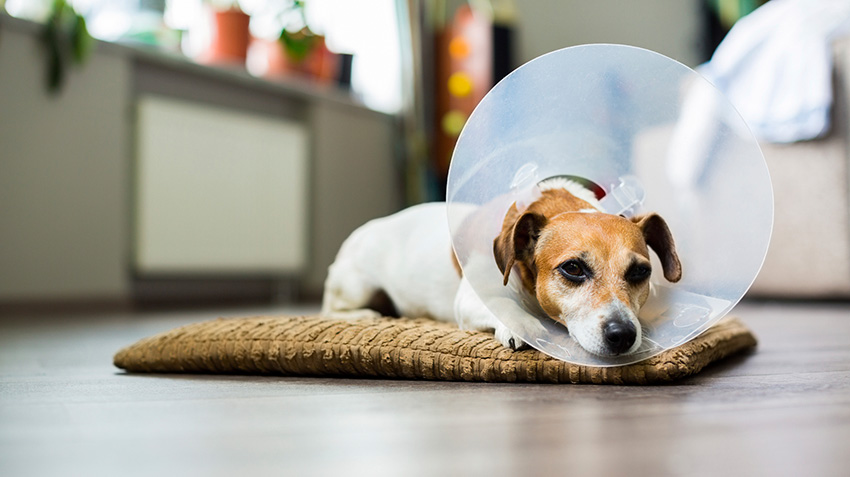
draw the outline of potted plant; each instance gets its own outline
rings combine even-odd
[[[240,9],[238,1],[230,0],[210,0],[211,16],[211,34],[209,47],[201,59],[206,62],[217,63],[239,63],[244,64],[251,38],[249,27],[251,17]]]
[[[286,70],[294,71],[311,77],[323,83],[331,82],[335,79],[340,59],[326,47],[325,36],[314,33],[309,27],[304,10],[306,4],[306,0],[293,0],[289,11],[297,14],[296,21],[284,26],[280,35],[279,40],[283,47],[287,66]]]
[[[69,64],[82,64],[88,57],[93,47],[94,42],[86,26],[85,18],[81,15],[65,0],[54,0],[47,20],[41,35],[42,42],[47,51],[47,81],[48,91],[55,93],[59,92],[64,84]]]

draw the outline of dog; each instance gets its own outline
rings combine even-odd
[[[613,356],[632,353],[640,347],[642,336],[638,313],[649,295],[652,269],[648,249],[652,248],[659,258],[665,279],[673,283],[681,280],[682,268],[669,227],[661,216],[651,213],[630,218],[604,213],[596,196],[591,190],[572,180],[556,177],[538,183],[539,196],[523,209],[514,203],[505,214],[500,233],[493,240],[494,259],[506,286],[512,273],[517,273],[521,281],[522,291],[532,297],[549,318],[564,325],[581,347],[597,356]],[[492,331],[502,345],[515,349],[523,348],[526,343],[497,319],[477,296],[464,276],[452,249],[445,203],[428,203],[409,208],[390,216],[370,221],[356,230],[345,240],[328,272],[323,296],[322,315],[339,318],[357,318],[379,316],[377,311],[366,308],[378,294],[387,296],[400,316],[425,317],[462,324],[467,328]]]

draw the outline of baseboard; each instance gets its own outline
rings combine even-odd
[[[294,302],[300,299],[298,281],[276,278],[217,278],[195,277],[145,277],[134,279],[132,287],[133,304],[138,308],[178,307],[201,305],[238,305],[280,303]]]
[[[133,309],[133,300],[128,296],[85,296],[81,297],[47,297],[0,300],[0,317],[17,316],[48,315],[57,314],[104,313],[129,311]]]

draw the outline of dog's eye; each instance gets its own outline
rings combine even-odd
[[[651,268],[646,265],[639,264],[631,266],[625,276],[626,280],[630,282],[635,284],[643,282],[651,276]]]
[[[574,282],[582,282],[588,278],[588,273],[582,263],[576,260],[570,260],[565,262],[558,267],[559,272],[567,279]]]

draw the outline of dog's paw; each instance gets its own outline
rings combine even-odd
[[[378,318],[382,316],[379,312],[369,309],[358,309],[354,310],[336,311],[323,312],[322,316],[329,319],[352,320]]]
[[[503,325],[499,324],[494,330],[495,338],[504,346],[514,350],[520,350],[528,348],[528,345],[519,336],[515,334],[509,329]]]

